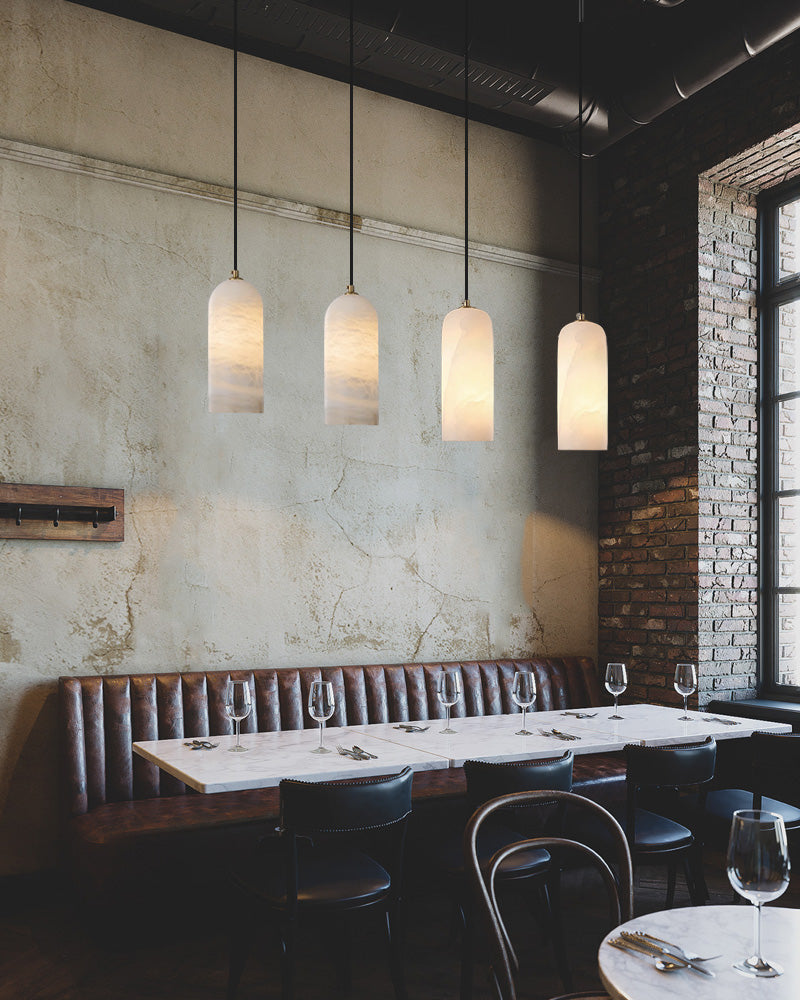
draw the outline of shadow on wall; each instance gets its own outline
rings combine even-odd
[[[20,874],[56,866],[58,858],[58,789],[57,696],[55,685],[37,685],[26,691],[21,701],[17,718],[8,735],[10,756],[17,755],[0,816],[0,853],[3,874]]]

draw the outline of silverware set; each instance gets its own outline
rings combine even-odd
[[[652,959],[656,969],[661,972],[672,972],[687,968],[700,974],[713,978],[715,974],[704,967],[703,963],[722,957],[718,955],[705,957],[699,956],[685,950],[680,946],[643,932],[632,932],[622,931],[618,937],[609,940],[609,945],[615,948]]]
[[[378,759],[377,755],[375,755],[360,748],[354,745],[351,750],[340,745],[337,745],[336,749],[340,755],[346,756],[356,760],[362,760]]]
[[[719,717],[704,716],[703,719],[704,722],[714,722],[730,726],[737,726],[741,724],[740,722],[731,719],[727,719]]]
[[[192,750],[211,750],[216,748],[220,744],[216,743],[213,743],[207,740],[194,739],[190,742],[184,742],[184,746]]]
[[[427,726],[423,727],[412,724],[400,724],[393,727],[396,730],[403,730],[408,733],[417,733],[426,731],[431,727]]]
[[[542,736],[555,738],[566,741],[573,741],[580,740],[582,737],[560,731],[554,728],[549,731],[542,729],[538,730]]]
[[[577,711],[566,711],[561,713],[562,716],[568,716],[580,719],[594,718],[598,713],[588,713]]]

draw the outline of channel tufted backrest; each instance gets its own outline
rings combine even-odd
[[[444,713],[436,697],[436,678],[443,669],[461,672],[464,697],[452,710],[455,716],[508,714],[517,710],[510,695],[515,671],[529,668],[536,677],[538,710],[597,705],[603,695],[594,662],[587,658],[531,658],[439,663],[295,668],[130,675],[106,677],[62,677],[59,682],[64,805],[68,816],[79,815],[107,802],[186,794],[185,786],[132,752],[133,742],[226,734],[233,730],[224,710],[224,693],[229,677],[248,680],[256,709],[242,724],[242,732],[263,732],[307,728],[315,725],[305,711],[311,681],[322,678],[333,682],[337,708],[329,724],[335,726],[442,718]]]

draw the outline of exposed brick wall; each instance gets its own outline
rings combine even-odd
[[[676,661],[699,662],[702,701],[713,690],[743,696],[753,691],[755,602],[753,547],[756,424],[751,385],[738,386],[744,365],[746,380],[754,379],[752,281],[755,258],[726,252],[743,217],[750,227],[753,206],[750,193],[729,194],[725,177],[713,175],[713,169],[746,150],[751,152],[749,182],[760,171],[766,186],[796,168],[793,140],[779,143],[771,138],[800,122],[800,40],[763,54],[602,154],[599,159],[601,296],[600,317],[608,335],[610,371],[609,451],[600,458],[599,495],[600,595],[599,659],[628,662],[632,697],[678,704],[671,681]],[[705,196],[724,205],[705,204],[708,229],[699,250],[700,197]],[[767,147],[773,151],[769,170],[758,164]],[[788,163],[783,173],[775,165],[780,153]]]
[[[757,477],[758,357],[756,300],[757,270],[756,194],[728,184],[714,183],[708,176],[699,178],[698,216],[699,228],[698,276],[699,438],[699,499],[698,634],[701,702],[730,693],[742,697],[756,694],[757,662],[758,508]]]

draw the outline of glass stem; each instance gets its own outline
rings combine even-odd
[[[320,722],[319,737],[319,749],[323,748],[323,732],[325,723],[324,720]]]
[[[618,695],[614,695],[614,715],[617,716],[618,714]]]
[[[761,953],[761,903],[759,902],[754,904],[754,949],[756,961],[759,966],[764,965]]]
[[[238,749],[240,745],[240,720],[236,718],[235,722],[236,734],[236,748]]]
[[[523,717],[522,722],[522,730],[524,731],[526,728],[526,713],[527,709],[524,705],[522,708],[522,713]]]
[[[450,728],[450,714],[451,710],[450,705],[446,705],[446,729],[449,730]]]
[[[684,715],[686,716],[688,713],[688,696],[684,694]]]

